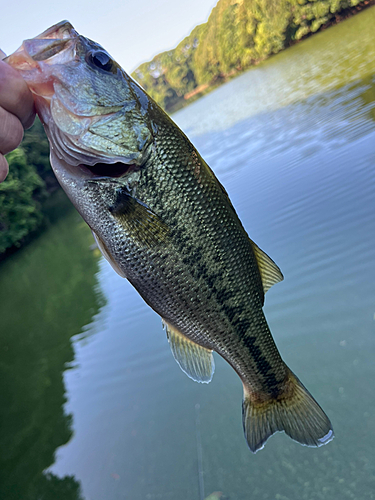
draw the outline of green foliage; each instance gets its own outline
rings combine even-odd
[[[37,118],[32,128],[26,131],[22,143],[22,148],[25,152],[27,158],[27,162],[35,167],[36,171],[46,184],[47,190],[49,192],[54,190],[59,186],[51,168],[49,158],[49,144],[42,125],[39,119]]]
[[[10,167],[8,176],[6,181],[0,184],[0,253],[4,252],[7,248],[14,246],[20,246],[26,235],[37,228],[40,224],[42,220],[41,206],[40,202],[44,194],[44,183],[35,170],[35,168],[26,161],[26,156],[23,150],[20,148],[7,155],[7,159]]]
[[[80,485],[77,481],[74,476],[67,476],[60,478],[51,473],[47,472],[39,477],[38,483],[30,485],[30,490],[26,494],[25,500],[84,500],[80,490],[81,490]]]
[[[149,62],[145,63],[138,67],[133,76],[147,91],[150,96],[164,107],[170,109],[180,100],[183,99],[184,94],[194,89],[197,85],[193,56],[199,39],[201,35],[201,26],[197,26],[174,50],[165,52],[159,55]],[[168,78],[165,77],[167,72]],[[159,99],[162,98],[162,103]]]
[[[192,96],[259,62],[276,53],[305,36],[315,32],[334,18],[337,13],[359,4],[361,0],[219,0],[206,23],[198,26],[174,49],[155,56],[153,60],[142,64],[132,75],[163,108],[170,112],[180,107]]]
[[[58,184],[49,163],[49,146],[41,122],[37,119],[31,129],[26,131],[21,147],[7,155],[7,160],[9,164],[9,173],[5,181],[0,184],[0,256],[8,249],[21,246],[34,231],[41,227],[45,220],[43,209],[44,203],[52,192],[57,189]]]

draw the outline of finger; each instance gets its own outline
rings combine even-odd
[[[4,155],[17,148],[22,140],[23,136],[23,127],[21,123],[17,117],[0,107],[0,153]]]
[[[4,156],[0,154],[0,184],[5,179],[9,171],[8,164]]]
[[[13,68],[3,61],[0,61],[0,106],[19,118],[21,122],[24,126],[31,125],[35,117],[34,101],[31,93],[21,75]]]
[[[35,120],[36,115],[35,111],[35,107],[33,110],[33,112],[29,117],[24,123],[22,123],[24,129],[29,129],[33,124]]]

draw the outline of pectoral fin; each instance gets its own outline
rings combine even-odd
[[[261,276],[263,286],[264,294],[275,284],[283,280],[284,278],[279,268],[271,258],[264,252],[250,239]]]
[[[167,337],[174,357],[181,368],[189,377],[195,381],[203,383],[209,383],[212,379],[215,367],[212,352],[212,350],[202,347],[189,339],[163,320],[167,333]]]
[[[146,205],[139,200],[135,198],[125,189],[119,189],[116,200],[110,208],[112,214],[123,226],[128,234],[131,234],[134,239],[148,246],[154,246],[162,243],[166,241],[169,230],[168,225]]]

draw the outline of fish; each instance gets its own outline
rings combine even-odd
[[[265,292],[284,278],[276,263],[251,240],[238,217],[226,191],[194,146],[173,121],[119,65],[101,45],[79,34],[68,21],[62,21],[34,38],[24,41],[19,49],[6,58],[6,62],[20,72],[34,96],[36,108],[49,140],[51,165],[60,184],[92,231],[101,252],[118,274],[128,280],[152,309],[161,317],[173,355],[182,370],[196,382],[209,383],[214,373],[214,351],[232,366],[243,384],[242,419],[247,444],[253,453],[263,448],[269,436],[282,431],[302,445],[318,447],[331,441],[334,436],[330,420],[309,392],[281,358],[263,312]]]

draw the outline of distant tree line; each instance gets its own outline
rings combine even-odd
[[[190,34],[180,42],[176,48],[157,55],[152,60],[139,66],[132,75],[145,89],[156,102],[169,112],[174,111],[204,92],[240,72],[276,53],[331,22],[342,12],[360,4],[365,6],[374,2],[370,0],[363,1],[357,0],[219,0],[206,23],[196,26]]]

